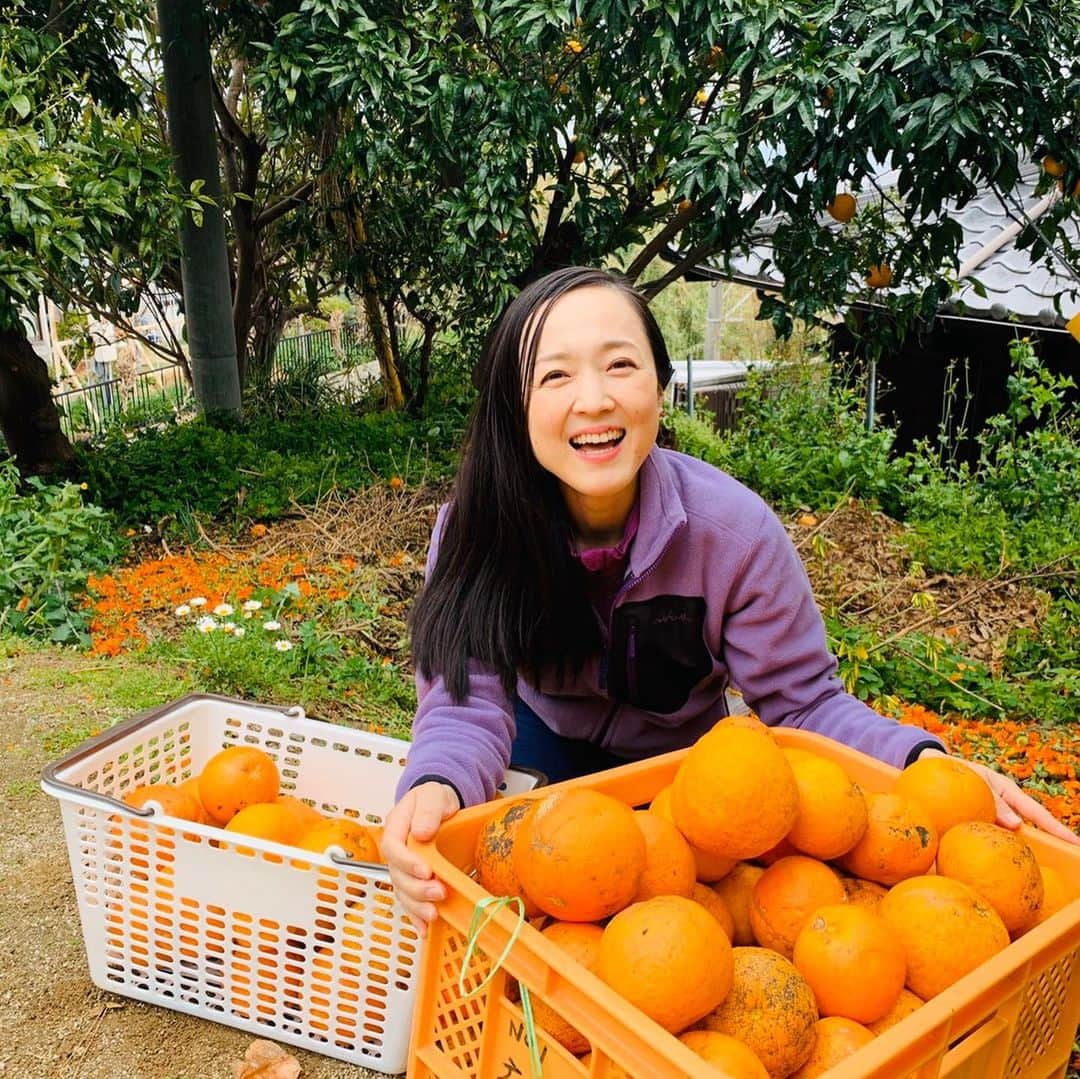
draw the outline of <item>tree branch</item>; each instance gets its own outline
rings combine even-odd
[[[314,190],[314,181],[309,179],[297,185],[277,202],[261,211],[255,218],[253,224],[257,232],[264,229],[275,221],[300,205],[307,203]]]

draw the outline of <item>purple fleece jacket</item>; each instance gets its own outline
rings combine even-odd
[[[812,730],[900,768],[923,745],[945,746],[924,731],[884,718],[843,690],[803,565],[781,522],[759,496],[714,466],[679,453],[654,447],[640,472],[640,523],[629,553],[627,574],[616,595],[602,653],[589,661],[578,677],[560,687],[517,680],[517,695],[552,729],[562,735],[591,741],[633,761],[690,745],[727,713],[725,689],[733,682],[764,723]],[[440,777],[454,786],[467,806],[492,798],[507,766],[515,731],[514,709],[495,672],[473,663],[467,700],[455,705],[440,676],[430,681],[417,673],[418,707],[413,726],[413,745],[397,790],[399,797],[422,778]],[[427,560],[431,571],[446,510],[442,507]]]

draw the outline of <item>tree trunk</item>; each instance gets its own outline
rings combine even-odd
[[[184,214],[181,227],[181,268],[183,284],[185,325],[195,397],[202,411],[210,415],[239,412],[241,400],[224,219],[220,206],[221,194],[216,130],[214,124],[208,34],[202,0],[156,0],[164,68],[169,139],[178,178],[186,190],[197,180],[213,203],[204,207],[201,227],[188,212]]]
[[[0,429],[22,476],[38,475],[46,477],[71,476],[75,470],[75,451],[60,427],[60,418],[51,395],[51,386],[47,365],[37,354],[28,338],[18,330],[0,330]]]

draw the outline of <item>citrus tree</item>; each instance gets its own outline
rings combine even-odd
[[[786,285],[784,297],[763,307],[781,330],[870,288],[905,320],[934,310],[947,293],[960,237],[956,224],[936,213],[947,199],[965,200],[989,185],[1010,199],[1025,160],[1050,151],[1062,165],[1065,196],[1080,177],[1078,130],[1080,8],[1044,0],[1021,5],[1008,0],[866,0],[675,0],[641,3],[611,0],[488,0],[468,5],[431,0],[408,7],[347,0],[269,1],[235,9],[275,138],[316,137],[322,146],[325,204],[340,223],[336,256],[346,277],[388,315],[403,305],[423,328],[419,371],[409,371],[402,343],[390,341],[403,379],[423,380],[432,337],[442,328],[486,323],[516,287],[551,268],[573,262],[615,264],[654,294],[704,261],[737,250],[767,230]],[[867,183],[887,162],[900,171],[897,186],[843,230],[825,211],[836,195]],[[1066,197],[1022,238],[1042,253],[1076,267],[1057,227],[1077,201]]]

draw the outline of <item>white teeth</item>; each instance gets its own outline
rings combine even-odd
[[[570,442],[575,445],[581,445],[585,444],[598,445],[617,440],[625,433],[621,430],[612,429],[606,432],[576,436]]]

